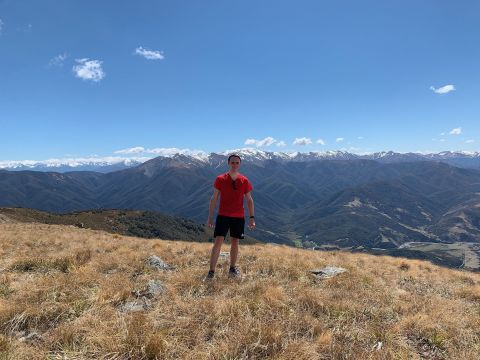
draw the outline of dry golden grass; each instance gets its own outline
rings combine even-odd
[[[0,230],[0,359],[348,359],[480,359],[480,274],[451,270],[420,261],[342,252],[327,252],[300,250],[283,246],[263,245],[241,246],[239,264],[243,274],[242,280],[227,279],[228,259],[220,259],[215,282],[207,283],[201,281],[207,270],[211,244],[190,243],[132,238],[96,231],[56,225],[3,223]],[[151,310],[132,313],[119,311],[120,305],[134,298],[132,291],[140,289],[151,279],[158,279],[165,285],[166,293],[153,301]],[[308,271],[325,265],[341,266],[349,271],[331,279],[316,280]],[[172,271],[156,271],[146,266],[144,260],[153,253],[177,268]],[[33,333],[39,334],[25,341]]]

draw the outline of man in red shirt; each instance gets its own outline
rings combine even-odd
[[[254,206],[253,199],[251,195],[252,186],[248,178],[238,172],[241,162],[240,156],[236,154],[232,154],[228,158],[229,171],[220,175],[215,179],[214,188],[214,192],[210,201],[209,216],[206,224],[211,228],[213,228],[212,220],[219,194],[220,196],[220,204],[218,214],[216,219],[214,232],[215,242],[211,252],[210,269],[206,279],[213,279],[216,265],[224,239],[230,229],[231,244],[229,277],[239,277],[240,273],[236,264],[239,240],[244,238],[244,228],[245,222],[243,202],[245,196],[247,199],[247,203],[250,216],[248,226],[251,231],[255,228],[254,211]]]

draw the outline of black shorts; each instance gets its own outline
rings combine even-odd
[[[222,215],[217,215],[214,233],[214,237],[221,236],[225,237],[229,229],[230,231],[230,237],[240,239],[244,239],[244,232],[245,218],[230,217]]]

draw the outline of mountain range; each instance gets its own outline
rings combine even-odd
[[[414,154],[400,156],[396,153],[377,154],[375,159],[351,158],[352,154],[337,152],[324,159],[319,153],[297,153],[296,156],[243,149],[241,172],[249,177],[254,187],[253,193],[257,226],[254,237],[262,241],[311,246],[333,246],[345,248],[370,248],[393,249],[412,241],[441,243],[464,242],[480,242],[480,171],[475,169],[474,161],[480,161],[478,157],[470,156],[468,166],[452,153],[431,155],[426,159]],[[205,224],[214,179],[218,174],[227,170],[227,154],[212,154],[205,157],[181,154],[157,157],[126,169],[105,173],[90,171],[58,172],[16,171],[0,170],[0,206],[7,207],[19,206],[60,213],[92,209],[115,209],[150,210],[188,218]],[[456,166],[445,162],[456,161]]]
[[[377,152],[368,154],[357,154],[344,151],[288,152],[270,152],[249,148],[245,148],[234,151],[241,154],[246,161],[261,162],[266,160],[291,161],[334,160],[374,160],[384,163],[420,161],[438,161],[461,167],[468,168],[480,169],[480,152],[448,151],[436,153],[402,153],[390,151]],[[21,171],[26,170],[63,172],[76,171],[93,171],[105,173],[133,167],[151,159],[150,157],[125,157],[112,156],[108,157],[71,158],[59,159],[52,159],[41,161],[28,160],[20,161],[0,161],[0,169],[12,171]],[[211,165],[215,163],[217,158],[228,154],[229,151],[208,154],[202,151],[177,150],[179,151],[165,151],[162,157],[174,157],[178,155],[184,155],[201,162],[207,163]]]

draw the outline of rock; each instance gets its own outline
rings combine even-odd
[[[165,289],[163,285],[159,280],[150,280],[147,285],[146,292],[146,296],[149,297],[153,298],[159,295],[160,295],[164,294],[165,290]]]
[[[136,312],[149,310],[152,306],[152,303],[150,299],[153,299],[165,293],[165,288],[163,284],[158,280],[149,280],[146,287],[141,290],[135,290],[131,292],[137,299],[130,301],[126,301],[119,306],[119,310],[123,312]]]
[[[163,284],[158,280],[149,280],[148,284],[147,284],[146,288],[145,288],[141,290],[134,290],[133,293],[137,298],[144,297],[151,299],[155,298],[165,293],[165,288]]]
[[[174,267],[166,263],[156,255],[150,255],[146,260],[147,265],[151,267],[153,267],[159,270],[170,270],[174,269]]]
[[[219,256],[222,258],[225,258],[229,256],[229,252],[220,252]]]
[[[41,341],[42,339],[41,335],[36,332],[32,332],[19,338],[19,341],[22,342],[34,342]]]
[[[119,308],[120,311],[125,312],[134,312],[145,311],[151,308],[151,304],[150,300],[145,297],[141,297],[143,298],[137,300],[124,302]]]
[[[346,269],[338,267],[330,266],[328,266],[321,269],[317,269],[311,270],[311,272],[315,277],[319,279],[323,279],[330,278],[347,271]]]

